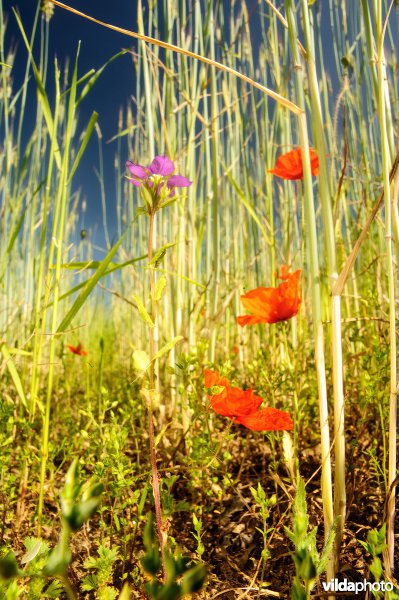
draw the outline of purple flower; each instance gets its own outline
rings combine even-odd
[[[173,162],[167,156],[156,156],[153,160],[149,167],[136,164],[130,161],[126,161],[126,166],[129,170],[132,177],[127,178],[133,186],[139,187],[143,185],[150,189],[155,196],[159,197],[165,185],[169,188],[166,195],[169,197],[173,197],[175,193],[175,188],[188,187],[193,183],[188,179],[181,175],[172,175],[175,169]],[[151,190],[155,182],[156,188]]]

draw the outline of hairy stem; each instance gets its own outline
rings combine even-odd
[[[160,548],[164,574],[165,568],[164,554],[165,546],[163,534],[163,527],[159,480],[159,475],[157,467],[157,462],[153,416],[153,397],[155,393],[155,347],[154,330],[156,326],[157,314],[157,303],[155,295],[155,273],[151,265],[149,272],[150,284],[151,317],[155,326],[151,330],[149,338],[149,358],[150,362],[149,371],[149,393],[147,398],[148,420],[151,461],[152,475],[152,487],[154,499],[156,518],[156,527]],[[148,258],[150,264],[153,256],[153,244],[154,230],[155,212],[150,212],[149,219],[148,246]]]

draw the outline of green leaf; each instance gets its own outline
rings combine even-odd
[[[129,585],[126,583],[125,583],[119,596],[118,600],[130,600],[131,596]]]
[[[164,201],[159,205],[159,209],[163,209],[175,202],[176,202],[177,198],[176,194],[175,196],[169,198]]]
[[[119,52],[113,56],[107,61],[96,71],[94,73],[87,83],[84,87],[79,98],[76,103],[76,107],[80,106],[79,105],[90,91],[107,66],[113,62],[114,60],[130,51],[124,48],[123,50]]]
[[[21,380],[12,357],[7,346],[4,343],[0,345],[0,349],[6,362],[6,365],[10,374],[14,384],[19,397],[25,409],[28,409],[27,401],[25,395],[22,384]]]
[[[143,200],[147,206],[151,209],[153,205],[153,199],[151,193],[145,185],[141,185],[140,190]]]
[[[84,152],[88,144],[93,131],[95,125],[98,119],[98,113],[93,111],[89,122],[86,128],[84,137],[77,153],[73,164],[69,174],[68,184],[70,183],[75,172],[78,166]]]
[[[158,551],[154,550],[148,551],[141,559],[141,564],[145,572],[154,576],[157,574],[161,566],[161,562]]]
[[[7,580],[15,578],[23,573],[19,568],[16,558],[13,552],[9,552],[7,555],[0,559],[0,580]]]
[[[156,302],[159,302],[161,299],[167,283],[167,279],[163,274],[159,279],[156,284],[154,298]]]
[[[197,565],[186,572],[182,579],[181,584],[181,588],[182,594],[191,594],[196,592],[200,590],[204,585],[207,573],[206,568],[202,565]]]
[[[94,497],[84,502],[79,502],[74,513],[74,520],[70,519],[69,522],[72,530],[76,532],[96,511],[101,501],[101,497]]]
[[[117,598],[118,594],[117,590],[115,588],[108,586],[107,586],[98,590],[98,600],[114,600]]]
[[[140,315],[144,322],[146,323],[152,328],[154,327],[154,323],[151,317],[147,311],[139,296],[135,295],[132,295],[133,298],[135,302]]]
[[[59,266],[64,269],[75,270],[97,269],[101,266],[101,261],[89,260],[91,261],[63,263]],[[109,263],[109,268],[104,275],[107,275],[117,270],[124,268],[124,267],[135,263],[146,258],[147,258],[147,254],[138,257],[121,263],[115,263],[113,262]],[[60,297],[63,298],[73,292],[71,291],[64,295]],[[57,265],[51,265],[51,268],[54,269]],[[81,287],[87,282],[84,282],[79,286]],[[75,287],[72,291],[76,291]]]
[[[328,536],[323,549],[320,556],[317,566],[317,575],[321,575],[326,569],[329,558],[333,550],[334,541],[336,533],[337,525],[337,520],[335,520],[332,526],[329,531]]]
[[[170,426],[171,423],[167,423],[156,436],[154,442],[155,447],[157,447],[159,444],[165,433]]]
[[[140,126],[136,124],[132,125],[131,125],[125,129],[119,131],[107,141],[110,143],[114,141],[119,138],[123,137],[132,133]]]
[[[154,356],[154,361],[160,358],[166,354],[173,349],[176,344],[180,341],[184,339],[183,336],[176,336],[170,341],[161,348]]]
[[[168,243],[166,244],[156,251],[152,258],[152,259],[149,263],[149,265],[154,265],[156,268],[163,259],[166,253],[167,249],[177,245],[177,241],[173,243]]]
[[[382,578],[383,572],[382,564],[380,559],[376,556],[373,560],[370,566],[370,571],[372,574],[375,580],[378,581]]]
[[[136,208],[136,216],[148,215],[148,211],[146,207],[144,206],[140,206]]]
[[[15,242],[18,237],[20,231],[24,220],[28,205],[26,205],[21,212],[19,217],[9,237],[9,241],[5,252],[3,258],[1,268],[0,276],[0,280],[2,280],[4,276],[6,269],[6,263],[7,265],[6,258],[11,252],[13,248]]]
[[[171,271],[169,271],[164,269],[156,268],[157,272],[163,273],[177,277],[189,283],[199,287],[204,290],[206,290],[207,286],[189,278],[178,273]]]
[[[227,177],[237,193],[241,201],[245,207],[252,218],[260,229],[267,243],[270,244],[270,240],[265,228],[256,213],[253,207],[245,195],[240,188],[238,184],[234,179],[226,166],[224,166]]]
[[[297,574],[306,582],[311,582],[316,576],[316,567],[311,556],[307,550],[308,549],[302,549],[297,551],[293,556],[296,567]]]
[[[72,559],[72,555],[69,548],[63,548],[61,544],[58,544],[52,551],[46,564],[44,569],[44,573],[51,576],[60,575],[64,575]]]
[[[87,591],[96,590],[98,587],[98,579],[97,575],[93,574],[89,574],[83,578],[82,589],[83,591]],[[86,560],[84,564],[85,568],[90,568],[90,566]]]
[[[79,462],[77,458],[75,458],[69,467],[65,477],[65,483],[61,493],[61,498],[67,501],[74,501],[77,497],[80,491],[81,485],[79,481]]]
[[[49,135],[54,141],[54,154],[58,169],[61,169],[61,154],[55,137],[53,117],[51,111],[50,106],[43,82],[38,69],[34,60],[33,54],[18,12],[13,7],[12,9],[23,39],[27,49],[29,56],[36,83],[38,96],[39,101],[41,104]]]
[[[149,356],[148,355],[145,351],[139,350],[135,350],[132,356],[135,368],[138,371],[145,372],[148,368],[150,364]]]
[[[120,247],[129,228],[127,228],[121,237],[111,249],[103,260],[99,264],[98,268],[91,278],[87,280],[82,290],[76,299],[74,303],[60,324],[57,330],[57,334],[65,331],[73,319],[79,311],[98,282],[106,273],[111,262]]]
[[[63,588],[61,582],[57,580],[53,580],[50,584],[45,590],[44,593],[45,593],[45,597],[56,598],[60,598],[63,591]]]
[[[34,560],[36,557],[46,553],[48,550],[48,544],[42,540],[38,538],[27,538],[24,543],[25,547],[26,547],[27,551],[21,560],[21,564],[26,564]]]
[[[291,589],[291,600],[307,600],[307,596],[305,590],[297,579],[296,579]]]

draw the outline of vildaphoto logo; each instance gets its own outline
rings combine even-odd
[[[365,579],[361,582],[355,582],[345,579],[341,581],[335,578],[327,582],[322,582],[323,587],[325,592],[353,592],[356,594],[363,592],[367,590],[378,592],[393,591],[394,585],[390,582],[381,581],[379,582],[370,582]]]

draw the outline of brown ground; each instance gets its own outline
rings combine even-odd
[[[207,589],[196,597],[203,599],[229,599],[270,597],[289,599],[291,585],[295,572],[291,554],[293,547],[284,532],[284,525],[291,528],[291,510],[294,491],[284,466],[280,464],[273,472],[271,449],[267,439],[249,432],[231,440],[228,446],[231,458],[224,470],[228,480],[221,489],[222,476],[216,483],[210,481],[211,471],[202,474],[202,484],[195,489],[183,474],[173,489],[175,500],[186,500],[192,505],[199,506],[203,503],[203,542],[206,548],[203,558],[208,569]],[[347,475],[348,509],[341,558],[340,576],[356,582],[369,578],[368,567],[371,560],[359,542],[366,539],[368,530],[382,526],[384,510],[383,490],[378,485],[372,461],[365,451],[370,446],[370,436],[365,432],[362,438],[348,444],[348,471]],[[303,446],[299,455],[300,472],[307,485],[307,501],[311,527],[318,526],[318,542],[323,544],[323,527],[319,472],[320,461],[319,446]],[[24,502],[19,504],[19,512],[3,519],[4,542],[10,542],[19,559],[24,552],[23,538],[34,534],[34,521],[35,497],[27,491]],[[268,546],[271,556],[264,567],[263,580],[269,585],[258,592],[262,569],[261,552],[263,546],[262,537],[256,528],[262,527],[257,508],[250,491],[250,486],[256,486],[259,480],[268,496],[277,493],[278,503],[272,507],[268,525],[274,529],[268,536]],[[82,564],[97,546],[100,533],[97,514],[74,538],[73,547],[74,559],[70,569],[70,578],[78,588],[82,575]],[[170,531],[185,554],[195,557],[196,543],[191,533],[193,529],[190,512],[175,512],[172,517]],[[46,504],[46,524],[42,534],[52,542],[56,541],[59,529],[57,496],[53,501]],[[137,568],[142,546],[139,532],[131,561],[115,562],[114,585],[120,589],[122,572],[131,573]],[[129,577],[135,598],[146,598],[134,578]],[[210,496],[201,495],[207,486],[212,488],[212,507],[208,511],[206,505]],[[319,583],[312,592],[312,599],[325,596]],[[160,457],[159,463],[165,465],[168,450],[164,449],[165,455]],[[96,598],[92,593],[81,593],[80,598]],[[60,473],[60,482],[53,482],[54,490],[60,489],[62,482]],[[351,598],[353,594],[339,593],[336,597]],[[398,552],[394,574],[399,574]],[[354,429],[349,425],[347,429],[348,439]],[[118,545],[118,537],[114,532],[113,543]],[[177,466],[180,458],[177,452],[174,459]],[[220,467],[223,471],[223,460],[220,456]]]

